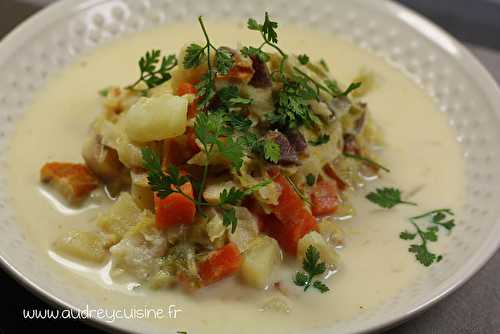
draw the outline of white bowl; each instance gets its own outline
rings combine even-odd
[[[455,127],[465,154],[466,168],[466,203],[453,236],[448,256],[439,264],[429,269],[427,278],[360,318],[338,324],[334,329],[310,331],[313,333],[365,333],[397,324],[425,309],[454,290],[476,273],[495,252],[500,244],[500,133],[500,93],[494,80],[480,64],[461,44],[430,22],[402,6],[386,1],[355,0],[247,1],[238,3],[227,0],[188,0],[175,2],[171,0],[67,0],[52,5],[23,23],[0,43],[0,159],[0,258],[2,263],[20,282],[45,299],[70,309],[81,309],[86,305],[98,307],[95,302],[76,288],[62,281],[41,264],[47,255],[36,251],[16,223],[8,203],[6,154],[10,136],[18,119],[30,103],[34,92],[44,85],[45,81],[80,54],[125,34],[168,23],[192,19],[200,14],[210,18],[230,16],[242,20],[251,16],[260,17],[265,10],[270,11],[281,20],[336,34],[351,40],[359,46],[372,50],[409,74],[435,98],[441,112],[447,113],[450,126]],[[117,321],[112,324],[94,322],[103,327],[139,333],[144,332],[142,323]]]

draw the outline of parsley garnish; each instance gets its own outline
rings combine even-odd
[[[428,249],[428,242],[436,242],[438,238],[439,227],[442,227],[451,232],[455,226],[454,219],[450,218],[455,214],[449,209],[439,209],[417,216],[410,218],[410,223],[415,227],[415,232],[404,231],[400,235],[401,240],[415,240],[418,236],[420,239],[420,243],[410,245],[409,252],[414,253],[417,260],[422,264],[427,267],[431,265],[435,262],[440,262],[444,256],[435,254]],[[430,217],[430,226],[424,229],[418,225],[417,221],[423,219]]]
[[[331,93],[333,97],[340,97],[347,96],[353,91],[361,87],[362,83],[360,82],[351,83],[345,91],[342,91],[339,87],[337,82],[333,80],[325,80],[325,84]]]
[[[100,90],[99,89],[98,94],[103,97],[107,97],[109,93],[110,89],[108,88],[104,88]]]
[[[306,183],[308,186],[312,186],[314,185],[316,181],[316,177],[312,174],[307,174],[306,177]]]
[[[188,182],[194,182],[187,176],[181,174],[178,168],[173,165],[169,165],[166,174],[162,168],[160,158],[156,152],[149,148],[142,148],[143,166],[148,172],[148,183],[153,191],[162,199],[173,193],[177,193],[185,197],[194,203],[198,209],[209,206],[217,208],[222,211],[223,217],[223,224],[231,227],[232,232],[236,231],[237,223],[236,212],[233,206],[240,205],[242,200],[256,191],[272,182],[271,180],[266,180],[251,187],[244,190],[233,187],[229,189],[224,189],[219,196],[219,204],[213,205],[202,201],[201,195],[204,187],[204,181],[199,189],[198,198],[193,198],[182,191],[181,186]],[[207,126],[211,129],[201,135],[208,143],[213,143],[206,145],[217,145],[214,141],[213,133],[220,131],[219,120],[212,119],[208,121]],[[206,175],[204,172],[204,178],[206,182]]]
[[[399,189],[393,188],[377,188],[375,192],[369,193],[366,197],[368,200],[380,206],[380,207],[390,209],[397,205],[402,204],[411,205],[415,206],[418,204],[411,202],[401,200],[401,193]]]
[[[271,140],[270,140],[265,139],[262,145],[263,147],[264,157],[265,159],[274,163],[277,164],[281,158],[280,145]]]
[[[144,94],[146,94],[148,90],[164,83],[171,78],[170,70],[177,66],[177,57],[173,54],[167,56],[161,57],[161,51],[157,49],[149,51],[142,57],[140,59],[138,63],[140,71],[140,77],[132,84],[127,87],[129,89],[134,90],[138,84],[142,82],[147,86],[147,90],[139,90]]]
[[[330,136],[325,134],[321,135],[317,138],[317,139],[313,141],[309,141],[310,144],[314,146],[319,146],[328,143],[330,140]]]
[[[194,68],[200,65],[202,61],[206,61],[208,69],[206,74],[202,78],[199,83],[196,84],[198,101],[198,109],[203,110],[207,109],[212,99],[216,94],[214,84],[215,79],[218,73],[226,76],[234,65],[234,57],[230,51],[222,48],[215,47],[210,40],[201,15],[198,19],[204,35],[206,43],[202,46],[195,43],[190,44],[186,50],[185,56],[183,62],[184,68],[189,69]],[[213,68],[210,58],[211,51],[215,53],[215,68]]]
[[[294,282],[297,286],[304,287],[304,291],[307,291],[311,285],[322,293],[329,291],[329,288],[325,284],[318,280],[313,282],[314,277],[323,274],[326,270],[326,266],[324,262],[320,262],[320,253],[314,246],[310,245],[307,249],[303,262],[303,268],[305,272],[297,272],[294,278]]]
[[[305,65],[309,63],[310,60],[308,55],[304,54],[302,54],[298,56],[297,57],[301,65]]]
[[[368,158],[353,154],[345,152],[343,154],[345,157],[361,161],[367,164],[372,166],[383,170],[386,172],[391,172],[389,168],[385,167],[382,165]]]
[[[269,60],[269,55],[263,49],[266,45],[271,47],[277,51],[282,57],[277,73],[283,85],[275,99],[275,111],[267,116],[273,126],[280,128],[294,128],[304,125],[308,127],[313,127],[321,121],[311,110],[309,102],[312,100],[320,101],[320,91],[324,91],[333,97],[337,97],[349,94],[354,89],[358,88],[361,84],[359,83],[352,84],[345,92],[339,92],[333,91],[323,84],[318,82],[296,67],[294,67],[294,74],[288,77],[285,72],[285,63],[289,56],[281,49],[277,46],[278,38],[277,31],[278,23],[271,20],[268,13],[266,11],[263,25],[259,23],[254,19],[250,18],[247,23],[247,27],[251,30],[259,31],[263,39],[263,43],[258,47],[245,47],[240,50],[242,54],[250,57],[254,56],[259,58],[263,62]],[[301,55],[297,58],[302,65],[306,64],[310,61],[308,55]]]

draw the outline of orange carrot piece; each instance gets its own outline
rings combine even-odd
[[[166,229],[172,226],[184,224],[191,224],[194,222],[194,218],[196,214],[196,207],[193,201],[178,193],[173,193],[162,199],[156,194],[154,199],[156,215],[156,223],[158,228],[162,229]],[[181,191],[190,197],[194,198],[193,188],[191,183],[186,183],[180,187]]]
[[[219,281],[238,272],[242,262],[242,258],[238,248],[234,243],[230,243],[215,251],[205,260],[198,264],[198,271],[204,286],[209,285]]]
[[[97,179],[87,166],[81,164],[52,162],[44,165],[40,172],[40,178],[43,183],[47,183],[54,187],[57,191],[71,203],[76,204],[80,202],[88,196],[93,190],[97,188],[99,184]]]
[[[320,179],[314,186],[311,195],[312,210],[312,214],[317,217],[332,214],[336,212],[339,203],[337,183],[329,181]]]
[[[269,232],[278,242],[283,250],[291,255],[296,255],[298,241],[305,235],[311,231],[318,229],[317,222],[311,213],[307,210],[303,201],[284,177],[281,175],[275,178],[275,182],[281,186],[282,192],[278,201],[278,205],[273,208],[273,213],[278,220],[271,220],[266,226]]]

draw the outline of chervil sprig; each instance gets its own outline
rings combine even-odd
[[[309,144],[313,145],[314,146],[318,146],[323,145],[329,142],[330,140],[330,136],[326,134],[322,134],[324,135],[320,135],[316,140],[310,141],[309,140]]]
[[[160,198],[164,198],[173,193],[178,193],[185,197],[194,203],[198,209],[205,207],[214,207],[222,211],[223,217],[223,224],[231,227],[232,232],[236,231],[237,223],[236,212],[233,206],[240,205],[242,200],[256,191],[270,184],[272,180],[266,180],[246,189],[239,189],[235,187],[228,189],[224,189],[219,195],[219,202],[216,204],[210,204],[203,201],[201,196],[194,198],[186,194],[182,191],[181,186],[188,182],[194,182],[188,176],[181,174],[178,168],[173,165],[169,165],[166,174],[163,170],[159,155],[150,148],[142,148],[143,167],[148,171],[148,182],[152,191],[156,193]],[[212,121],[210,125],[210,131],[222,131],[216,121]],[[209,142],[211,142],[213,133],[206,133],[203,137]],[[199,194],[203,194],[203,186],[198,189]]]
[[[218,73],[226,76],[234,65],[234,58],[232,54],[229,50],[222,48],[218,48],[212,43],[210,39],[203,21],[201,15],[198,19],[205,38],[205,42],[204,46],[194,43],[191,44],[187,47],[183,62],[184,68],[189,69],[199,66],[202,62],[206,60],[208,70],[206,74],[201,78],[200,82],[196,84],[198,101],[198,109],[204,110],[209,106],[210,102],[215,95],[214,81]],[[213,67],[211,57],[212,51],[215,56],[214,60],[215,68]]]
[[[147,90],[139,90],[144,94],[146,94],[148,90],[164,83],[171,78],[170,70],[177,66],[177,60],[176,56],[172,54],[167,56],[161,57],[161,51],[157,49],[149,51],[142,57],[140,59],[138,63],[140,72],[140,77],[132,84],[127,87],[129,89],[136,90],[137,85],[142,82],[147,86]]]
[[[437,210],[434,210],[425,214],[413,217],[409,219],[415,230],[415,232],[404,231],[400,235],[401,240],[414,240],[418,237],[421,243],[411,244],[409,248],[409,252],[414,253],[417,260],[423,265],[427,267],[436,262],[440,262],[444,256],[433,253],[429,250],[428,245],[429,242],[434,242],[438,241],[438,236],[439,228],[442,227],[451,232],[455,225],[453,217],[454,213],[449,209],[441,209]],[[418,221],[426,218],[430,218],[429,224],[432,224],[425,229],[418,225]]]
[[[307,291],[311,285],[315,288],[322,293],[329,291],[329,288],[323,283],[319,280],[314,281],[315,277],[322,274],[326,271],[326,266],[324,262],[320,262],[320,252],[313,246],[311,245],[307,248],[303,262],[303,268],[304,272],[297,272],[294,278],[294,282],[296,285],[304,288],[304,291]]]
[[[377,188],[375,192],[371,192],[365,197],[370,201],[378,205],[383,208],[390,209],[397,205],[402,204],[415,206],[418,204],[411,202],[402,200],[401,195],[401,191],[396,188],[389,188]]]

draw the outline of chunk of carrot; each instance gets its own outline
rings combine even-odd
[[[158,228],[162,229],[166,229],[172,226],[186,224],[193,224],[196,213],[196,207],[193,201],[178,193],[173,193],[162,199],[156,194],[154,199],[156,215],[156,223]],[[194,194],[192,184],[188,182],[181,186],[180,189],[183,193],[194,199]]]
[[[209,285],[219,281],[238,272],[242,262],[242,258],[238,247],[233,243],[228,243],[227,245],[211,253],[207,259],[198,264],[198,271],[204,286]]]
[[[181,82],[177,90],[177,95],[180,96],[186,95],[188,94],[192,94],[196,95],[197,91],[196,87],[192,84],[187,82]],[[189,104],[188,109],[188,119],[194,118],[196,116],[197,112],[197,103],[195,99],[194,101]]]
[[[338,189],[337,184],[333,181],[329,181],[320,179],[314,186],[311,194],[312,214],[315,216],[320,216],[329,215],[335,213],[337,209],[339,202],[338,193]]]
[[[273,208],[273,213],[277,219],[270,219],[266,225],[266,229],[272,237],[276,239],[284,251],[291,255],[296,255],[298,241],[305,235],[311,231],[319,229],[317,223],[313,215],[307,210],[303,201],[284,177],[280,175],[275,178],[275,182],[280,185],[282,191],[278,201],[278,205]]]
[[[97,188],[99,184],[97,179],[87,166],[81,164],[69,163],[51,162],[44,165],[40,172],[40,178],[43,183],[49,184],[55,188],[58,192],[72,204],[77,204],[86,198],[93,190]]]

